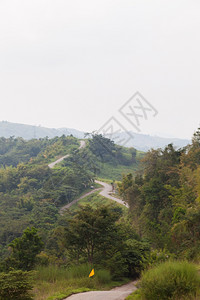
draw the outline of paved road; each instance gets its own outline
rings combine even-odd
[[[131,283],[124,285],[120,287],[117,287],[109,291],[93,291],[82,293],[72,295],[65,299],[66,300],[123,300],[130,294],[137,289],[135,285],[137,283],[135,282],[131,282]]]
[[[47,166],[52,169],[53,167],[54,169],[54,166],[62,161],[66,158],[70,156],[70,154],[68,154],[60,158],[54,162],[51,163]],[[80,145],[79,149],[84,148],[86,146],[86,142],[83,140],[80,141]]]
[[[80,200],[97,191],[102,191],[98,194],[102,195],[102,196],[117,202],[118,203],[127,207],[128,207],[128,204],[127,204],[123,201],[120,199],[114,197],[109,194],[112,193],[112,187],[111,185],[101,181],[95,180],[95,182],[103,186],[103,188],[97,188],[83,195],[77,199],[76,199],[64,206],[60,209],[60,213],[63,214],[65,210],[69,209],[72,205],[76,203]]]
[[[130,294],[137,289],[135,285],[136,282],[132,282],[130,283],[113,289],[109,291],[94,291],[83,293],[76,294],[71,296],[66,299],[69,300],[123,300]],[[117,202],[128,207],[128,205],[121,200],[110,195],[112,192],[112,187],[110,184],[100,181],[96,180],[95,182],[103,186],[103,188],[98,188],[91,191],[76,199],[70,203],[62,207],[60,211],[61,214],[72,205],[80,200],[93,193],[99,190],[101,195],[107,198]],[[66,158],[70,156],[69,154],[64,156],[52,163],[48,165],[50,169],[54,167],[54,166],[62,161]],[[80,149],[86,146],[86,145],[85,141],[81,140],[79,149]]]
[[[107,198],[117,202],[120,204],[124,205],[124,206],[128,207],[128,204],[127,204],[122,200],[113,196],[109,195],[112,193],[112,186],[109,184],[101,181],[95,180],[95,182],[103,186],[103,188],[101,192],[100,191],[100,195],[101,195]]]
[[[103,186],[103,188],[101,188],[95,189],[74,200],[70,203],[64,206],[60,209],[60,213],[63,214],[64,211],[80,200],[93,193],[99,190],[100,191],[101,189],[100,195],[101,195],[116,202],[125,206],[128,207],[128,204],[127,204],[123,201],[113,196],[111,196],[112,190],[112,186],[109,184],[101,181],[95,180],[95,182]],[[53,162],[48,165],[48,167],[52,169],[57,164],[64,160],[66,158],[70,156],[70,154],[68,154],[64,156]],[[83,148],[86,146],[86,142],[83,140],[81,140],[79,149]]]
[[[97,191],[103,189],[101,188],[96,188],[98,189],[93,189],[93,190],[87,193],[86,193],[77,199],[76,199],[64,206],[60,209],[60,214],[63,214],[65,210],[69,209],[72,205],[76,203],[80,200]]]

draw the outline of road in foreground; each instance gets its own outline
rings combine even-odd
[[[131,282],[131,283],[124,285],[120,287],[117,287],[109,291],[92,291],[73,295],[67,298],[67,300],[123,300],[130,294],[137,289],[135,285],[136,282]],[[70,206],[89,195],[99,190],[101,195],[107,198],[117,202],[128,207],[128,205],[123,201],[110,195],[112,192],[112,188],[110,184],[101,181],[95,180],[95,182],[103,186],[103,188],[98,188],[91,191],[85,194],[79,198],[66,205],[61,208],[60,212],[62,215],[67,208],[68,210]],[[64,156],[52,163],[48,165],[50,169],[54,168],[54,166],[62,161],[66,158],[70,156],[69,154]],[[84,148],[86,145],[85,141],[80,141],[80,145],[79,149]]]
[[[66,300],[123,300],[134,291],[137,289],[135,283],[136,285],[136,281],[135,281],[122,286],[121,287],[117,287],[109,291],[93,291],[82,293],[72,295],[65,299]]]

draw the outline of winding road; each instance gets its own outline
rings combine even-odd
[[[50,169],[54,168],[55,165],[61,162],[66,158],[70,156],[70,154],[68,154],[64,156],[53,162],[48,165],[48,166]],[[84,148],[86,146],[86,142],[83,140],[81,140],[80,143],[80,147],[78,149]]]
[[[60,213],[63,214],[65,210],[69,209],[72,205],[76,203],[80,200],[97,191],[101,191],[99,194],[122,205],[128,207],[128,203],[127,205],[125,202],[118,198],[114,197],[111,195],[110,195],[112,192],[112,186],[109,184],[101,181],[95,180],[95,183],[99,184],[103,186],[102,188],[98,188],[86,193],[77,199],[76,199],[64,206],[60,209]],[[70,154],[68,154],[51,163],[47,166],[51,169],[55,167],[55,165],[61,162],[66,158],[70,156]],[[86,142],[83,140],[80,141],[80,146],[78,149],[84,148],[86,146]]]
[[[76,199],[64,206],[60,209],[60,214],[63,214],[65,210],[69,209],[72,205],[76,203],[80,200],[97,191],[102,190],[102,188],[99,188],[95,189],[87,193],[86,193],[80,197]]]
[[[137,289],[136,284],[136,282],[132,282],[127,284],[120,287],[117,287],[111,290],[107,291],[93,291],[82,293],[72,295],[66,298],[65,300],[123,300],[134,291]],[[117,202],[118,203],[127,207],[128,207],[128,205],[120,199],[116,198],[111,195],[112,191],[112,186],[109,184],[95,179],[95,183],[99,184],[103,187],[94,189],[91,191],[86,193],[77,199],[73,200],[72,202],[64,206],[60,209],[60,214],[63,214],[65,210],[69,209],[72,205],[76,203],[80,200],[93,193],[97,191],[100,191],[100,195],[107,198]],[[54,168],[54,166],[62,161],[66,158],[70,156],[70,154],[68,154],[49,164],[49,168]],[[86,146],[86,142],[82,140],[81,139],[79,149],[83,148]]]
[[[65,210],[69,209],[72,205],[76,203],[80,200],[92,194],[97,191],[101,191],[100,192],[99,194],[104,197],[114,201],[118,203],[127,207],[128,209],[128,204],[121,200],[121,199],[114,197],[110,195],[112,192],[112,186],[109,184],[101,181],[95,180],[95,183],[99,184],[103,186],[103,188],[98,188],[94,189],[91,191],[86,193],[80,197],[76,199],[64,206],[60,209],[60,213],[63,214]]]
[[[102,196],[117,202],[118,203],[127,207],[128,207],[128,204],[124,202],[124,201],[120,199],[110,195],[112,192],[112,188],[110,184],[106,183],[101,181],[95,180],[95,183],[99,184],[103,186],[103,188],[101,192],[98,194],[102,195]]]

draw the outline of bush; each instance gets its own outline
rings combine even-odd
[[[128,266],[126,262],[126,258],[121,254],[123,253],[119,252],[119,251],[112,255],[112,257],[108,260],[106,261],[107,265],[106,266],[110,271],[113,280],[119,280],[125,276],[123,275],[128,273]]]
[[[10,248],[11,246],[12,252],[10,256],[6,261],[7,267],[12,267],[18,269],[27,270],[31,270],[33,267],[36,261],[36,255],[40,253],[43,246],[43,243],[41,239],[37,233],[37,229],[33,227],[32,228],[28,228],[24,230],[23,234],[20,238],[16,238],[9,244]]]
[[[141,290],[139,289],[137,290],[125,298],[125,300],[141,300],[142,299]]]
[[[145,258],[148,257],[149,257],[149,251],[150,253],[149,245],[148,243],[140,241],[134,239],[130,239],[126,241],[126,250],[124,254],[125,259],[126,257],[126,262],[128,266],[128,272],[126,275],[129,277],[133,278],[137,278],[140,274],[143,269],[147,259]]]
[[[32,288],[32,277],[33,273],[29,272],[24,272],[20,270],[16,270],[18,271],[11,271],[7,273],[0,273],[0,300],[6,300],[4,299],[11,300],[28,300],[33,299],[29,293],[29,292]]]
[[[142,299],[148,300],[163,299],[161,300],[170,299],[176,300],[185,299],[193,299],[197,294],[200,284],[200,277],[198,273],[197,269],[195,265],[184,262],[166,262],[159,265],[143,273],[141,281],[141,289]]]
[[[174,254],[172,254],[168,251],[165,249],[161,250],[152,250],[143,258],[143,262],[142,262],[144,270],[145,269],[146,269],[153,266],[158,265],[167,261],[171,260],[175,258]]]

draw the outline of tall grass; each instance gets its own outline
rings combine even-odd
[[[52,265],[46,266],[40,266],[36,269],[37,273],[37,279],[40,280],[51,282],[53,282],[65,279],[66,280],[77,278],[88,277],[89,274],[91,270],[91,266],[88,264],[84,264],[82,265],[75,266],[68,268],[60,267]]]
[[[35,295],[34,299],[39,300],[45,300],[47,299],[51,300],[56,299],[62,299],[73,293],[78,292],[90,290],[101,289],[105,287],[108,287],[113,284],[109,271],[105,270],[95,270],[95,274],[94,278],[89,278],[89,274],[92,268],[92,266],[88,264],[84,264],[82,265],[75,266],[68,268],[64,268],[56,266],[41,266],[37,268],[36,277],[35,287],[34,291]]]
[[[187,262],[180,262],[176,261],[172,262],[168,261],[157,266],[143,273],[141,281],[141,291],[142,299],[149,300],[161,299],[164,300],[196,299],[200,286],[200,277],[197,270],[196,266]]]

